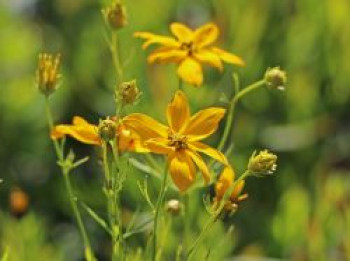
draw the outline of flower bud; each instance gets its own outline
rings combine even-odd
[[[61,76],[59,73],[60,61],[60,54],[58,54],[54,57],[53,55],[45,53],[41,53],[40,55],[39,53],[38,65],[36,73],[36,79],[38,88],[43,94],[47,96],[54,92],[57,88],[57,84],[59,79]]]
[[[173,215],[175,216],[179,214],[181,210],[181,205],[179,201],[180,200],[174,199],[170,200],[166,203],[166,208],[167,212],[168,212]]]
[[[117,91],[118,98],[122,101],[123,104],[134,104],[139,98],[141,94],[141,93],[137,86],[136,81],[137,80],[131,80],[133,81],[125,82],[124,82],[120,85],[118,90]]]
[[[101,120],[98,127],[98,133],[101,139],[107,142],[111,140],[115,139],[115,138],[117,134],[117,127],[116,122],[108,118],[104,120]]]
[[[281,90],[284,90],[285,86],[287,82],[287,76],[286,72],[280,69],[280,67],[274,67],[272,68],[268,68],[265,74],[265,79],[266,83],[269,88],[273,88]]]
[[[11,190],[10,195],[9,202],[12,214],[18,217],[20,217],[24,215],[28,208],[29,202],[29,198],[27,194],[19,188],[15,188]]]
[[[114,2],[109,6],[103,9],[102,8],[102,13],[106,22],[113,30],[117,30],[122,28],[127,25],[126,12],[125,6],[119,2]]]
[[[256,152],[254,152],[249,161],[248,166],[248,170],[254,175],[260,175],[273,174],[277,167],[276,160],[277,162],[277,156],[272,153],[268,152],[268,150],[263,150],[257,155],[256,156]]]

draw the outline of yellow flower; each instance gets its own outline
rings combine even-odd
[[[84,119],[76,115],[73,119],[73,125],[59,125],[55,126],[51,133],[51,139],[58,139],[63,137],[66,135],[70,136],[79,141],[86,144],[95,145],[101,145],[102,143],[98,130],[98,126],[89,123]],[[123,124],[119,124],[117,133],[119,146],[120,151],[124,151],[128,150],[132,151],[143,152],[145,149],[141,146],[139,138],[137,134],[126,128]]]
[[[59,73],[60,63],[60,53],[55,56],[45,53],[40,53],[39,56],[38,63],[38,67],[36,73],[36,79],[38,87],[38,88],[43,94],[48,96],[56,90],[58,82],[61,76]]]
[[[157,35],[147,32],[137,32],[133,35],[146,40],[142,47],[145,49],[152,44],[159,44],[163,46],[155,50],[149,55],[148,60],[149,63],[159,62],[160,63],[177,63],[178,67],[177,71],[178,75],[183,81],[196,86],[200,86],[203,81],[203,74],[201,64],[207,64],[217,68],[221,71],[223,67],[222,61],[233,64],[243,66],[244,62],[241,58],[231,53],[225,51],[217,47],[212,46],[213,42],[215,42],[219,34],[219,28],[213,23],[207,23],[195,30],[192,30],[183,24],[175,22],[170,25],[170,29],[175,38]]]
[[[220,176],[216,184],[215,185],[215,194],[214,203],[218,203],[224,196],[227,190],[228,189],[232,186],[234,182],[235,176],[234,170],[230,166],[226,166],[228,167],[225,167]],[[237,208],[237,203],[247,198],[247,194],[241,194],[245,184],[244,180],[241,181],[237,183],[235,187],[230,196],[229,201],[225,203],[225,210],[230,211]]]
[[[129,129],[133,130],[140,135],[141,140],[151,152],[162,154],[166,154],[168,158],[170,173],[175,184],[180,191],[184,191],[195,182],[196,165],[203,175],[205,182],[209,182],[210,178],[209,170],[206,164],[198,152],[205,154],[213,158],[226,165],[227,161],[224,155],[220,152],[199,141],[206,138],[215,132],[221,119],[224,115],[226,109],[212,107],[198,112],[191,116],[187,99],[185,95],[182,91],[177,91],[172,101],[168,106],[166,111],[169,127],[158,122],[149,116],[139,113],[130,114],[124,118],[123,123]]]

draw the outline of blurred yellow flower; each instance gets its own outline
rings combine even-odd
[[[234,170],[230,166],[226,166],[220,175],[219,179],[215,185],[215,193],[214,204],[218,204],[218,203],[224,196],[224,195],[228,189],[232,186],[234,182],[235,176]],[[229,201],[225,203],[225,210],[230,211],[231,211],[237,208],[237,203],[247,198],[248,194],[241,194],[245,184],[244,180],[241,181],[237,183],[230,196]]]
[[[73,119],[73,125],[59,125],[55,126],[51,133],[51,139],[58,139],[68,135],[81,142],[86,144],[97,145],[101,145],[102,141],[98,131],[98,126],[89,123],[84,119],[76,115]],[[137,134],[126,128],[123,124],[119,124],[117,133],[119,146],[120,151],[125,151],[127,150],[132,151],[143,152],[145,149],[141,146],[139,138]]]
[[[37,71],[36,72],[36,79],[38,87],[38,88],[43,94],[48,96],[56,90],[58,82],[61,76],[59,73],[60,63],[60,53],[55,56],[51,54],[44,53],[40,53],[39,55]]]
[[[159,44],[163,46],[155,50],[149,55],[148,60],[149,63],[159,62],[160,63],[177,63],[178,67],[177,71],[178,75],[183,81],[196,86],[200,86],[203,81],[203,74],[201,64],[206,64],[218,68],[221,72],[223,69],[222,61],[233,64],[243,66],[244,62],[241,58],[231,53],[225,51],[217,47],[212,46],[212,43],[215,42],[219,34],[219,28],[213,23],[207,23],[195,30],[192,30],[183,24],[175,22],[170,25],[170,29],[175,38],[157,35],[147,32],[135,32],[133,36],[141,38],[146,40],[142,47],[145,49],[152,44]]]
[[[166,154],[168,158],[170,173],[175,184],[181,192],[187,190],[189,186],[193,184],[195,180],[196,169],[195,164],[202,173],[205,182],[210,182],[210,177],[209,170],[206,164],[198,152],[205,154],[226,165],[227,161],[225,157],[221,152],[206,145],[199,141],[208,137],[216,131],[219,122],[225,114],[225,109],[214,107],[202,110],[191,116],[188,102],[185,94],[181,91],[177,91],[173,99],[167,108],[167,118],[169,127],[162,124],[147,115],[139,113],[130,114],[124,118],[123,123],[129,129],[133,130],[140,135],[141,141],[151,152],[162,154]]]

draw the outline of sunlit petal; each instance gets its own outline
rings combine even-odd
[[[210,173],[208,168],[206,164],[200,155],[194,151],[190,150],[186,150],[186,153],[191,157],[193,161],[197,166],[201,172],[204,180],[206,184],[210,182]]]
[[[169,162],[169,168],[172,179],[174,183],[179,189],[182,192],[186,191],[195,181],[195,166],[191,158],[182,150],[183,151],[177,151],[173,153],[169,154],[168,158]]]
[[[166,63],[173,62],[178,63],[187,57],[187,53],[185,50],[181,50],[176,48],[164,47],[162,47],[155,50],[149,55],[147,59],[148,63],[152,63],[156,62],[161,63]]]
[[[164,125],[158,122],[152,118],[144,114],[138,113],[134,113],[127,116],[123,119],[123,125],[124,125],[129,129],[136,132],[140,137],[141,141],[143,142],[149,139],[154,138],[163,137],[167,137],[167,133],[168,128]]]
[[[245,62],[238,56],[231,53],[225,51],[221,49],[216,47],[212,47],[211,50],[219,56],[221,60],[222,60],[225,62],[241,66],[244,66],[245,64]]]
[[[159,44],[164,46],[167,47],[179,48],[181,44],[173,38],[164,36],[157,35],[147,32],[135,32],[134,35],[134,37],[145,39],[146,41],[142,46],[143,49],[145,49],[151,45],[152,44]]]
[[[118,141],[118,145],[121,152],[126,151],[126,150],[138,152],[140,153],[149,152],[149,148],[148,150],[141,142],[141,140],[138,134],[128,129],[122,124],[120,124],[119,127],[118,134],[119,132]]]
[[[173,99],[167,108],[167,118],[169,126],[175,131],[178,132],[186,125],[190,118],[190,111],[187,98],[184,92],[178,90],[175,94]]]
[[[193,57],[201,63],[209,64],[210,65],[214,67],[215,67],[221,71],[223,70],[223,65],[218,55],[210,50],[203,49],[197,52],[194,52]]]
[[[225,109],[216,107],[210,107],[212,108],[205,109],[198,112],[191,117],[187,126],[183,133],[187,136],[189,140],[194,140],[192,141],[201,140],[213,134],[217,130],[219,121],[222,119],[225,113]]]
[[[219,30],[217,26],[213,23],[208,23],[198,28],[194,33],[194,40],[195,46],[199,49],[209,45],[216,41],[216,38],[217,40],[219,34]]]
[[[177,70],[177,72],[180,78],[184,81],[188,83],[196,86],[200,86],[202,84],[203,80],[203,74],[201,65],[198,62],[191,58],[187,58],[181,62]]]
[[[193,31],[185,25],[180,23],[175,22],[170,25],[170,29],[174,36],[181,42],[188,43],[192,41],[193,39]]]
[[[168,140],[164,138],[153,138],[155,139],[150,139],[145,142],[145,144],[149,150],[155,153],[162,154],[168,154],[174,152],[175,148],[173,147],[168,146]]]
[[[228,165],[228,162],[224,154],[217,150],[203,143],[196,141],[187,142],[190,149],[200,152],[220,162],[225,165]]]
[[[80,117],[77,116],[73,118],[73,125],[59,125],[55,126],[50,135],[52,139],[56,139],[61,138],[66,135],[70,136],[79,141],[83,143],[95,145],[99,145],[101,142],[98,134],[97,127],[97,126],[88,123],[87,121]]]

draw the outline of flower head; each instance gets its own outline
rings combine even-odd
[[[268,68],[265,74],[265,79],[266,83],[269,88],[274,88],[280,90],[284,90],[287,82],[287,73],[284,71],[279,68],[281,67],[278,67]]]
[[[118,102],[122,102],[125,105],[129,104],[131,105],[136,103],[139,99],[142,93],[140,91],[137,85],[136,80],[131,80],[133,81],[124,82],[117,88],[116,93],[116,97]]]
[[[210,176],[208,167],[199,153],[202,153],[226,165],[227,161],[224,155],[219,151],[208,146],[200,141],[205,139],[216,131],[219,122],[225,114],[225,109],[214,107],[202,110],[191,116],[187,99],[185,95],[182,91],[177,91],[173,99],[167,107],[167,113],[168,126],[163,125],[152,118],[146,115],[139,113],[130,114],[124,118],[123,123],[127,128],[133,130],[140,135],[141,142],[151,152],[167,155],[170,173],[175,184],[181,192],[186,190],[195,182],[196,167],[200,170],[205,182],[209,182]]]
[[[40,53],[39,56],[38,65],[36,75],[36,79],[38,87],[38,88],[43,94],[47,96],[54,92],[56,90],[58,81],[61,76],[59,73],[60,61],[60,54],[58,54],[54,57],[53,55],[45,53]]]
[[[233,169],[229,166],[226,166],[220,175],[218,180],[216,184],[215,185],[215,193],[214,204],[218,204],[220,201],[224,196],[227,190],[233,185],[235,178],[235,174]],[[237,203],[247,198],[248,194],[242,194],[242,190],[243,190],[245,184],[245,180],[242,180],[236,184],[229,198],[228,202],[225,203],[225,207],[224,207],[226,211],[231,211],[237,208]]]
[[[9,200],[11,211],[14,215],[19,217],[23,215],[27,211],[29,204],[29,196],[21,189],[16,187],[11,190]]]
[[[63,137],[66,135],[70,136],[83,143],[88,144],[94,145],[98,145],[98,146],[102,144],[102,137],[106,135],[106,126],[109,127],[113,124],[108,119],[108,122],[102,121],[104,123],[100,125],[100,130],[103,129],[103,135],[99,131],[99,127],[95,125],[89,123],[84,119],[78,116],[74,116],[72,125],[59,125],[55,126],[51,133],[51,139],[58,139]],[[121,151],[131,150],[129,151],[144,151],[144,148],[141,146],[139,137],[136,133],[126,128],[123,124],[119,124],[115,132],[115,137],[119,136],[118,137],[118,141],[119,149]],[[110,131],[109,133],[109,139],[110,137]],[[113,126],[116,127],[116,124]]]
[[[122,4],[116,1],[109,6],[102,9],[102,13],[104,18],[106,22],[112,29],[117,30],[127,25],[126,12],[125,6]]]
[[[248,166],[248,170],[254,175],[260,175],[273,174],[276,170],[277,166],[276,161],[277,161],[277,157],[275,154],[271,153],[267,150],[262,150],[257,156],[255,151],[249,161]]]
[[[152,44],[158,44],[162,46],[151,53],[148,58],[149,63],[159,62],[160,63],[177,63],[178,67],[177,72],[179,77],[184,81],[199,87],[202,84],[203,80],[202,64],[207,64],[217,68],[221,71],[223,67],[222,61],[233,64],[243,66],[244,64],[243,60],[237,56],[212,45],[218,37],[219,33],[218,27],[213,23],[208,23],[195,30],[192,30],[185,25],[177,22],[170,25],[170,29],[175,38],[157,35],[147,32],[137,32],[133,35],[146,40],[142,47],[145,49]]]

